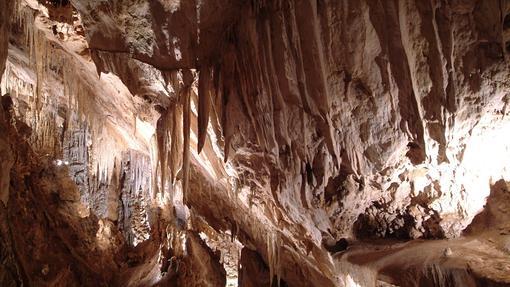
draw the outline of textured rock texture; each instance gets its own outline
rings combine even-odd
[[[284,282],[279,278],[271,278],[270,270],[259,255],[254,251],[247,248],[243,248],[241,253],[240,264],[242,265],[242,269],[239,276],[239,286],[245,287],[266,286],[272,286],[277,285],[282,286],[286,286],[285,282]]]
[[[260,1],[236,5],[227,1],[222,6],[206,2],[201,5],[173,3],[115,2],[105,5],[100,1],[82,1],[73,4],[82,15],[94,60],[102,67],[107,66],[129,85],[137,72],[122,70],[118,58],[129,52],[136,63],[144,62],[162,70],[194,68],[200,71],[198,87],[198,113],[204,116],[198,120],[198,139],[205,130],[209,116],[217,139],[238,172],[238,177],[248,188],[260,190],[278,209],[283,209],[290,222],[302,225],[318,243],[321,231],[334,230],[333,236],[353,235],[353,224],[363,212],[368,214],[359,223],[377,231],[377,235],[398,234],[413,237],[441,234],[448,237],[459,235],[483,205],[483,198],[488,195],[490,179],[506,175],[506,168],[497,162],[488,169],[480,169],[480,160],[493,157],[494,161],[508,150],[493,133],[505,128],[506,100],[505,88],[506,62],[504,18],[508,9],[498,1],[425,1],[418,3],[410,1],[345,1],[279,1],[275,3]],[[491,144],[493,148],[485,154],[479,152],[480,147]],[[307,225],[323,225],[319,231]],[[409,217],[413,222],[401,223]],[[136,16],[123,18],[127,14]]]
[[[8,42],[10,30],[11,18],[14,11],[14,1],[4,1],[0,6],[0,75],[3,75],[5,68],[5,64],[8,53]],[[1,171],[0,180],[0,200],[5,204],[7,204],[8,197],[9,173],[12,163],[11,152],[5,139],[0,139],[0,167]],[[6,126],[0,126],[1,130],[6,130]],[[5,119],[1,118],[0,122],[6,123]],[[1,114],[0,117],[4,117]]]
[[[10,32],[11,18],[14,13],[14,1],[5,1],[0,5],[1,11],[0,17],[1,15],[0,30],[1,41],[0,46],[0,74],[4,75],[3,74],[5,67],[5,62],[7,55],[8,41]]]
[[[0,179],[3,205],[0,216],[2,260],[0,275],[1,286],[151,286],[156,284],[168,270],[160,269],[169,259],[163,252],[181,254],[174,262],[187,267],[187,273],[178,277],[201,286],[205,282],[211,286],[224,286],[225,274],[219,261],[202,241],[191,233],[182,234],[182,240],[190,239],[188,244],[181,245],[168,239],[175,233],[167,229],[172,212],[168,197],[152,195],[153,179],[151,156],[154,132],[158,113],[148,104],[132,96],[124,85],[113,75],[98,75],[95,65],[91,62],[87,44],[83,37],[80,17],[66,1],[51,2],[22,1],[16,4],[16,12],[12,26],[6,72],[2,79],[2,107],[0,115],[0,144],[2,171]],[[209,261],[207,265],[196,265],[197,258]]]
[[[0,282],[6,286],[154,286],[167,271],[158,269],[166,262],[173,262],[173,268],[178,268],[177,285],[169,286],[225,286],[225,272],[217,257],[195,233],[168,233],[153,226],[152,242],[142,239],[142,243],[133,248],[133,234],[140,234],[132,224],[137,221],[136,215],[131,215],[131,233],[125,234],[107,219],[100,219],[93,213],[85,217],[78,187],[70,178],[65,168],[54,165],[49,157],[39,155],[32,150],[27,139],[22,137],[16,127],[8,124],[3,117],[6,111],[2,109],[0,113],[2,128],[1,135],[11,148],[15,163],[10,171],[10,179],[9,204],[0,210],[0,238],[2,263],[0,267]],[[168,258],[162,254],[162,249],[179,257]],[[179,240],[165,238],[169,234],[179,234]],[[138,200],[131,200],[129,204],[137,204]],[[164,219],[160,218],[159,223],[165,226]]]
[[[0,191],[2,202],[16,202],[3,213],[20,219],[2,230],[24,230],[26,221],[45,228],[31,237],[1,236],[11,250],[33,238],[57,244],[35,248],[42,255],[55,248],[55,265],[64,270],[66,262],[80,261],[77,270],[59,271],[43,260],[12,263],[23,274],[43,270],[41,277],[11,275],[12,279],[35,284],[70,283],[80,285],[82,276],[92,276],[97,283],[126,286],[224,286],[226,274],[211,246],[222,254],[231,248],[222,239],[227,232],[243,247],[240,286],[263,286],[279,282],[292,286],[374,286],[378,281],[405,286],[416,284],[508,284],[506,240],[508,211],[504,206],[510,174],[506,159],[510,156],[508,109],[510,3],[497,0],[378,0],[342,1],[324,0],[234,1],[122,0],[23,0],[1,3],[0,71],[4,70],[5,49],[10,41],[1,89],[12,97],[12,109],[0,118],[0,132],[13,135],[0,138]],[[387,253],[362,240],[378,239],[453,239],[432,243],[386,244]],[[62,249],[82,240],[65,241],[71,233],[85,240],[71,256]],[[469,255],[481,253],[485,263],[476,267]],[[14,255],[13,251],[4,258],[27,259],[28,253]],[[35,219],[28,219],[23,206],[33,208]],[[200,239],[200,231],[216,238],[216,242]],[[99,249],[108,254],[92,266]],[[425,254],[405,261],[412,252]],[[398,278],[397,268],[410,276]],[[46,204],[38,208],[36,194]],[[76,227],[68,232],[62,231],[66,224]]]

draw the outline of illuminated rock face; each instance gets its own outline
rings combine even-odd
[[[13,98],[14,116],[19,122],[13,133],[45,160],[36,159],[69,176],[76,183],[71,220],[91,221],[91,232],[72,231],[86,239],[92,238],[118,265],[119,278],[100,277],[96,280],[113,284],[161,284],[186,281],[190,286],[219,286],[226,282],[216,257],[196,234],[181,230],[188,228],[203,232],[200,222],[220,233],[228,232],[244,246],[244,260],[266,261],[243,266],[241,286],[256,286],[281,279],[290,286],[337,286],[357,284],[363,273],[330,254],[333,247],[362,238],[457,238],[483,208],[492,186],[500,179],[510,181],[506,160],[510,155],[508,110],[507,16],[510,8],[498,1],[375,1],[292,1],[137,1],[73,0],[69,2],[20,0],[15,9],[0,9],[1,13],[15,12],[2,90]],[[1,177],[0,183],[2,202],[13,196],[8,189],[13,150],[8,137],[0,138]],[[425,283],[438,270],[397,260],[376,265],[409,267],[412,275],[426,270]],[[0,70],[3,71],[8,25],[1,25]],[[354,254],[348,264],[368,266]],[[72,271],[63,277],[78,281],[80,272]],[[197,277],[189,270],[219,275]],[[247,278],[252,271],[261,273],[263,278]],[[378,261],[370,248],[365,255]],[[12,170],[22,171],[19,161]],[[8,116],[3,131],[10,129]],[[482,268],[476,276],[486,276]],[[15,208],[24,204],[18,199]]]
[[[13,3],[7,2],[0,4],[0,15],[1,19],[0,34],[0,75],[4,73],[6,57],[7,59],[8,38],[10,27],[11,14],[13,13]],[[0,176],[0,199],[5,205],[8,201],[9,175],[9,171],[12,165],[12,158],[10,155],[11,153],[8,144],[4,139],[0,139],[0,169],[2,170]],[[6,129],[3,125],[1,129]]]
[[[483,206],[484,197],[488,195],[490,179],[497,179],[508,174],[497,158],[508,151],[503,139],[490,131],[506,129],[504,80],[507,74],[503,17],[507,9],[494,2],[456,1],[448,4],[440,1],[382,3],[378,1],[339,2],[285,1],[272,4],[259,1],[246,5],[229,3],[160,2],[113,2],[107,7],[100,1],[81,1],[75,6],[82,15],[94,61],[102,68],[113,71],[129,86],[138,73],[122,69],[123,62],[140,61],[164,70],[200,67],[200,84],[207,88],[198,92],[204,117],[210,117],[220,145],[237,169],[244,184],[261,192],[260,201],[271,201],[288,216],[291,223],[302,224],[316,242],[320,242],[320,232],[330,229],[335,237],[353,234],[353,224],[363,212],[368,215],[357,223],[366,225],[382,236],[397,234],[407,237],[436,236],[457,236]],[[483,159],[494,162],[490,168],[481,168]],[[198,120],[199,137],[207,122]],[[134,59],[116,60],[129,51]],[[490,150],[479,148],[488,145],[494,146]],[[111,8],[119,13],[107,13]],[[321,226],[318,230],[310,225]]]

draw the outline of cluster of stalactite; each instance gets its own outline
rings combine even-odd
[[[88,21],[90,47],[72,52],[45,17],[26,5],[18,5],[16,30],[20,32],[25,52],[14,47],[1,90],[12,95],[19,115],[28,125],[26,132],[32,146],[67,167],[80,190],[82,203],[98,217],[117,222],[129,245],[141,244],[158,232],[158,212],[174,214],[177,226],[184,229],[188,212],[204,217],[219,232],[230,230],[232,236],[257,251],[266,263],[269,285],[283,278],[290,283],[312,282],[331,286],[336,279],[334,262],[330,255],[348,237],[440,238],[458,236],[481,207],[493,178],[508,176],[508,168],[496,160],[510,152],[505,145],[501,131],[510,131],[507,121],[507,57],[503,48],[503,6],[493,1],[423,1],[295,1],[275,1],[225,1],[223,19],[208,18],[209,0],[200,5],[192,1],[175,6],[154,1],[145,6],[135,1],[112,1],[111,6],[97,4],[102,1],[72,1]],[[494,164],[485,170],[478,164],[487,154]],[[161,80],[157,90],[151,90],[151,77]],[[187,232],[171,232],[172,236],[181,236]],[[105,23],[112,26],[101,35]],[[52,0],[48,6],[63,7]],[[165,270],[177,272],[173,264]],[[20,65],[31,72],[21,73]],[[482,147],[495,146],[494,152]],[[107,231],[107,220],[100,229]]]
[[[119,211],[117,207],[128,201],[142,198],[147,200],[146,205],[152,204],[152,174],[149,156],[138,151],[150,151],[150,142],[136,141],[126,137],[114,125],[119,125],[129,128],[133,125],[135,130],[127,131],[136,133],[137,120],[132,108],[120,111],[123,107],[111,110],[116,100],[105,95],[113,85],[110,79],[100,79],[95,74],[95,67],[76,54],[69,51],[67,47],[57,40],[45,24],[49,20],[42,18],[38,11],[26,5],[19,4],[12,30],[20,33],[14,39],[2,84],[2,92],[11,96],[14,100],[16,115],[22,122],[26,123],[24,133],[29,139],[31,145],[39,154],[48,156],[56,165],[65,167],[78,186],[84,206],[98,216],[117,221],[120,214],[146,226],[143,222],[147,216],[146,208],[141,209],[140,220],[130,217],[130,211],[127,206]],[[148,231],[142,228],[139,232],[129,231],[130,237],[137,236],[147,239]],[[122,91],[126,99],[132,96],[126,91]],[[113,115],[123,113],[123,117],[113,119]],[[134,198],[119,198],[119,194]],[[139,242],[144,240],[138,239],[129,242]],[[129,223],[121,221],[129,227]]]

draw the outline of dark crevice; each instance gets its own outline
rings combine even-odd
[[[508,15],[506,15],[504,19],[503,26],[504,29],[506,29],[510,28],[510,14]]]

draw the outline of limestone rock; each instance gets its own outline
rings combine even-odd
[[[280,279],[290,286],[325,286],[393,284],[505,284],[510,282],[504,267],[510,214],[506,206],[510,173],[506,159],[510,157],[508,108],[510,21],[510,4],[497,0],[404,0],[392,1],[370,0],[189,1],[137,0],[19,0],[0,3],[0,55],[1,93],[12,97],[12,107],[0,112],[0,198],[5,208],[0,214],[0,244],[7,246],[0,256],[9,266],[0,270],[0,279],[10,283],[79,285],[90,276],[92,284],[119,286],[225,286],[225,274],[215,252],[226,252],[225,243],[214,252],[199,236],[200,232],[228,234],[242,246],[241,286],[270,285]],[[453,253],[442,258],[447,240],[429,243],[426,239],[451,239]],[[482,254],[487,261],[478,265],[472,254]],[[407,277],[397,277],[396,267],[409,271]],[[407,261],[405,254],[428,251]],[[434,249],[432,261],[426,264],[429,246]],[[417,240],[405,243],[390,240]],[[379,247],[371,241],[382,240]]]

